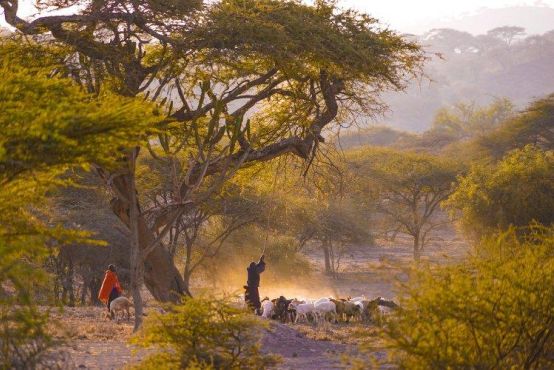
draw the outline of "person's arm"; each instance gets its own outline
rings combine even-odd
[[[265,271],[265,264],[266,266],[265,259],[265,255],[262,255],[257,265],[257,272],[259,273],[263,273],[261,272]]]

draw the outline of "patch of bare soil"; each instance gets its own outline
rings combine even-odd
[[[105,308],[93,307],[76,307],[66,308],[62,311],[52,311],[53,324],[51,329],[57,338],[64,341],[64,344],[56,349],[57,354],[63,355],[64,369],[122,369],[139,362],[151,352],[127,344],[132,334],[132,321],[114,322],[104,317]],[[309,324],[289,325],[272,322],[271,327],[266,333],[262,341],[262,352],[280,355],[283,359],[277,369],[343,369],[349,367],[340,359],[345,355],[356,352],[356,342],[345,340],[352,333],[347,324],[341,325],[330,324],[324,327],[313,327]]]
[[[324,340],[319,340],[313,339],[289,326],[279,323],[274,323],[271,328],[262,340],[262,350],[266,353],[276,354],[281,356],[283,361],[278,367],[278,369],[316,369],[320,370],[327,369],[343,369],[348,367],[347,364],[341,361],[341,356],[355,352],[356,348],[355,346]]]
[[[132,332],[133,325],[131,321],[123,320],[119,322],[109,320],[104,316],[105,308],[95,307],[68,307],[60,311],[56,310],[51,312],[52,322],[52,331],[55,337],[65,343],[55,350],[63,356],[64,368],[73,369],[121,369],[138,362],[150,352],[143,349],[139,349],[127,344]]]

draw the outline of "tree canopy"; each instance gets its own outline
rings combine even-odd
[[[482,107],[476,106],[475,103],[459,103],[450,108],[442,108],[436,114],[430,134],[434,133],[448,135],[454,140],[465,139],[483,135],[493,130],[499,126],[514,115],[514,104],[507,99],[497,99],[488,106]]]
[[[0,165],[2,180],[6,181],[24,173],[58,170],[65,170],[67,165],[83,165],[93,163],[114,167],[117,158],[117,148],[123,145],[131,146],[141,144],[146,139],[149,130],[154,133],[157,125],[162,119],[154,115],[154,107],[137,100],[123,97],[107,92],[97,96],[87,93],[71,79],[51,76],[53,65],[41,65],[41,59],[36,59],[36,50],[18,47],[15,43],[7,41],[0,44],[1,69],[3,78],[0,82],[0,109],[3,113],[0,122],[3,132],[0,143]],[[44,53],[48,53],[48,48],[37,47]],[[42,62],[49,63],[46,57]]]
[[[544,151],[531,144],[521,149],[517,149],[509,153],[497,164],[475,164],[468,174],[460,178],[458,187],[446,204],[455,212],[460,211],[462,216],[461,222],[466,231],[472,232],[478,236],[485,235],[501,230],[505,230],[511,226],[520,227],[525,227],[534,221],[547,226],[551,225],[554,221],[552,210],[554,206],[554,154],[550,151]]]
[[[113,191],[112,209],[128,228],[138,223],[139,245],[149,259],[145,282],[155,297],[162,300],[176,298],[170,292],[183,293],[184,284],[161,242],[165,234],[158,231],[169,230],[179,217],[191,211],[242,167],[289,153],[311,160],[324,138],[324,131],[351,121],[351,114],[360,111],[372,114],[383,110],[378,94],[389,89],[398,90],[403,88],[407,79],[418,74],[425,57],[417,44],[381,26],[372,17],[349,10],[341,10],[329,2],[320,1],[308,6],[298,1],[265,1],[228,0],[206,3],[199,1],[171,2],[167,6],[155,1],[110,0],[89,2],[48,0],[40,1],[40,6],[63,9],[68,15],[42,15],[30,21],[18,17],[18,1],[0,0],[7,21],[21,33],[65,50],[65,71],[89,90],[98,94],[109,91],[124,96],[142,96],[147,100],[156,103],[170,121],[169,130],[150,138],[146,145],[149,154],[162,161],[175,160],[177,175],[165,203],[148,209],[158,215],[147,220],[139,211],[132,218],[129,200],[135,192],[130,187],[134,175],[127,170],[114,173],[99,167],[99,173]],[[207,178],[215,179],[210,187],[199,186]]]
[[[512,117],[486,135],[475,140],[475,146],[480,149],[478,155],[488,155],[497,161],[510,151],[519,148],[523,148],[526,144],[536,145],[544,150],[550,150],[554,149],[554,95],[550,95],[545,98],[536,100],[529,104],[529,106],[519,114]]]

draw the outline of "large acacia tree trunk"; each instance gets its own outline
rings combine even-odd
[[[144,283],[154,298],[160,301],[171,301],[175,302],[181,299],[188,291],[181,275],[174,263],[172,256],[161,242],[146,258],[144,264]],[[152,244],[155,238],[154,232],[148,226],[144,218],[141,214],[138,221],[139,243],[141,250]]]
[[[144,264],[144,284],[156,300],[177,302],[187,290],[181,274],[174,264],[172,256],[161,242],[145,257]],[[111,207],[114,213],[123,223],[130,230],[130,212],[129,201],[131,198],[132,181],[131,175],[127,173],[121,174],[111,174],[100,168],[96,168],[99,175],[108,185],[116,196],[111,201]],[[136,225],[138,236],[139,249],[143,251],[154,243],[156,236],[154,232],[148,225],[143,215],[140,210],[140,206],[137,204],[138,210],[136,213]]]

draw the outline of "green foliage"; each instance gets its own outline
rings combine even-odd
[[[355,170],[358,175],[368,180],[374,179],[376,185],[380,185],[383,189],[388,188],[393,188],[408,189],[413,187],[430,190],[436,186],[449,186],[458,168],[454,162],[445,160],[439,157],[427,154],[410,152],[397,151],[389,149],[379,148],[365,148],[355,151],[348,152],[347,160],[352,170]]]
[[[117,158],[113,152],[114,148],[134,146],[142,142],[148,129],[154,129],[154,124],[160,120],[154,116],[152,107],[139,100],[126,98],[107,93],[97,97],[86,93],[71,80],[57,77],[49,77],[50,71],[47,67],[33,67],[22,65],[18,61],[22,52],[9,43],[0,45],[2,59],[0,71],[3,77],[0,83],[0,126],[2,130],[0,141],[0,166],[3,178],[14,176],[23,172],[59,169],[64,170],[66,165],[81,165],[93,162],[103,165],[113,165]],[[23,53],[28,58],[31,53]]]
[[[435,114],[432,127],[426,131],[420,134],[409,133],[385,127],[378,126],[351,132],[341,136],[339,141],[341,148],[346,149],[365,145],[391,147],[397,149],[429,152],[464,159],[477,158],[484,153],[485,147],[477,151],[475,143],[481,140],[485,142],[494,136],[505,123],[517,117],[514,106],[509,99],[496,99],[490,104],[482,106],[475,103],[460,102],[451,106],[440,108]]]
[[[538,146],[545,150],[554,150],[554,94],[545,98],[537,100],[531,103],[527,109],[506,122],[489,134],[477,140],[474,145],[477,147],[476,153],[476,157],[486,155],[496,159],[501,159],[508,151],[521,148],[528,144],[533,144]]]
[[[256,1],[252,0],[225,0],[215,4],[210,10],[207,22],[196,31],[202,41],[197,41],[213,48],[216,54],[229,56],[229,62],[235,62],[237,56],[263,60],[267,58],[290,73],[291,77],[299,72],[317,76],[320,68],[326,68],[338,78],[359,79],[379,85],[400,85],[404,73],[417,68],[423,59],[418,45],[408,41],[389,30],[379,28],[376,18],[350,10],[339,10],[330,2],[319,2],[314,6],[307,6],[296,0],[279,1],[271,0]]]
[[[414,134],[398,130],[385,126],[376,126],[363,129],[360,129],[343,134],[342,132],[336,143],[342,148],[346,150],[366,145],[372,146],[393,147],[399,147],[417,141],[418,137]]]
[[[429,267],[415,271],[405,288],[401,300],[401,309],[388,320],[383,328],[384,337],[390,349],[390,358],[402,369],[541,369],[550,368],[554,365],[551,355],[554,350],[554,338],[552,334],[554,320],[554,229],[534,227],[526,240],[519,240],[515,229],[482,242],[478,250],[487,252],[472,257],[465,263],[452,266]]]
[[[477,106],[473,103],[459,103],[450,108],[442,108],[436,113],[431,132],[438,134],[443,134],[451,136],[453,140],[458,140],[482,135],[489,132],[514,115],[514,106],[509,100],[505,99],[496,99],[492,104],[482,107]]]
[[[16,308],[7,306],[3,300],[0,304],[0,368],[5,369],[13,369],[11,368],[24,369],[35,368],[35,366],[43,361],[45,353],[54,343],[51,337],[46,331],[47,315],[39,311],[31,305],[26,305]]]
[[[130,100],[108,95],[98,97],[87,94],[70,80],[51,76],[49,67],[55,65],[55,59],[42,58],[33,46],[1,41],[0,46],[0,112],[0,264],[0,344],[2,368],[33,368],[51,343],[45,329],[47,315],[34,307],[37,299],[48,302],[43,293],[49,278],[41,268],[45,258],[57,244],[87,239],[88,234],[49,224],[48,197],[56,187],[71,184],[71,179],[66,174],[72,169],[85,167],[92,161],[108,165],[116,165],[115,150],[139,143],[144,137],[146,129],[156,121],[149,108]],[[41,65],[41,59],[47,67]]]
[[[353,199],[331,202],[323,207],[317,208],[313,218],[308,226],[308,230],[311,227],[315,233],[314,239],[326,241],[335,242],[342,244],[350,243],[355,244],[367,242],[372,243],[372,237],[369,231],[368,226],[363,217],[363,210],[357,209]]]
[[[246,311],[236,307],[222,299],[203,297],[185,299],[182,304],[165,307],[168,311],[164,314],[154,314],[145,321],[143,329],[132,339],[132,343],[142,347],[158,349],[157,353],[150,356],[135,368],[139,369],[237,369],[241,368],[256,369],[264,369],[276,363],[276,357],[260,354],[259,343],[263,330],[267,324]]]
[[[279,282],[294,283],[298,279],[297,275],[298,271],[302,271],[302,276],[305,277],[309,275],[312,270],[311,264],[299,251],[299,244],[297,239],[293,237],[280,235],[268,235],[268,241],[260,240],[261,243],[257,244],[258,250],[260,245],[266,245],[266,261],[271,267],[265,273],[264,280],[276,282],[278,287]],[[266,236],[260,233],[260,239],[264,239]],[[255,255],[253,252],[251,255]]]
[[[504,231],[511,225],[518,227],[525,226],[534,221],[548,226],[554,222],[554,153],[550,151],[544,151],[534,146],[529,145],[522,149],[515,150],[506,155],[504,159],[495,165],[476,164],[466,176],[460,178],[458,187],[446,204],[454,212],[461,212],[461,223],[465,230],[476,236],[493,233],[499,229]]]
[[[29,201],[36,201],[42,199],[35,196],[34,192],[40,193],[40,185],[33,191],[13,191],[15,184],[11,183],[2,187],[0,191],[0,323],[0,368],[32,368],[39,361],[44,351],[50,347],[52,341],[45,331],[46,315],[37,310],[34,306],[34,296],[48,281],[46,274],[40,268],[42,259],[47,255],[47,250],[44,245],[47,233],[43,226],[35,220],[26,210]],[[17,185],[30,185],[21,183]]]

